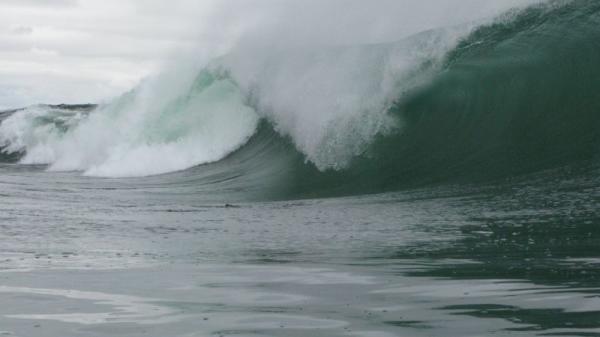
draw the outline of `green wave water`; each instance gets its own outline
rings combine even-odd
[[[258,146],[268,153],[265,166],[286,162],[285,177],[288,195],[317,196],[372,193],[450,182],[476,182],[507,177],[565,165],[597,160],[600,149],[600,96],[595,93],[600,86],[600,4],[593,1],[576,1],[571,3],[537,6],[476,30],[447,55],[443,68],[426,84],[414,89],[399,99],[389,113],[404,125],[398,133],[378,137],[346,170],[320,172],[295,152],[289,140],[281,139],[266,125],[251,142],[233,157],[256,151]]]

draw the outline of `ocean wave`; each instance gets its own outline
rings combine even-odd
[[[436,183],[500,178],[587,160],[595,160],[600,149],[600,98],[595,92],[600,80],[600,29],[600,3],[585,1],[553,1],[508,13],[474,28],[464,26],[425,32],[395,43],[302,50],[269,50],[250,58],[240,50],[215,60],[176,91],[166,81],[152,81],[91,113],[37,106],[14,113],[0,124],[0,145],[6,154],[22,153],[21,163],[46,163],[51,170],[80,170],[89,175],[117,177],[151,175],[183,170],[203,164],[197,171],[211,172],[211,179],[245,189],[251,185],[269,185],[277,196],[315,196],[372,193]]]

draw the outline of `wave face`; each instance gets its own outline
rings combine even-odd
[[[0,124],[0,144],[5,154],[24,153],[20,163],[45,163],[52,170],[82,170],[88,175],[120,177],[149,175],[181,170],[207,163],[214,163],[191,170],[204,178],[207,171],[232,188],[243,190],[252,185],[261,185],[277,198],[310,197],[381,192],[429,184],[494,179],[570,164],[594,160],[600,152],[600,96],[595,93],[600,85],[600,4],[592,0],[554,1],[512,12],[476,28],[462,27],[425,32],[395,43],[306,50],[273,50],[249,57],[236,51],[216,60],[189,81],[189,85],[174,89],[160,81],[152,81],[91,113],[73,113],[66,123],[64,110],[37,106],[13,114]],[[155,93],[164,93],[158,100]]]
[[[480,27],[466,38],[445,57],[445,64],[433,79],[400,98],[389,112],[403,122],[403,131],[377,139],[363,156],[356,158],[344,179],[365,184],[361,188],[375,191],[449,181],[474,181],[498,178],[596,159],[600,153],[600,96],[595,93],[600,84],[600,3],[593,1],[562,1],[529,8],[515,16],[509,15],[492,24]]]

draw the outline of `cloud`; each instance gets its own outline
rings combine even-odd
[[[189,54],[189,49],[194,49],[200,33],[198,25],[211,1],[174,0],[165,5],[166,1],[142,0],[0,0],[0,107],[15,107],[40,103],[82,102],[106,100],[129,90],[145,77],[158,71],[162,65],[179,54]]]
[[[15,35],[29,35],[33,33],[33,29],[32,27],[24,26],[18,26],[11,29],[10,32]]]
[[[15,7],[27,7],[50,8],[57,8],[72,7],[77,6],[78,2],[77,0],[2,0],[2,7],[6,7],[10,6]]]

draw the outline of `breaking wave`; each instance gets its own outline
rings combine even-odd
[[[23,164],[47,164],[50,170],[76,170],[92,176],[119,177],[146,176],[195,168],[190,171],[234,186],[267,185],[280,197],[373,193],[432,183],[499,178],[594,159],[600,151],[600,97],[596,92],[600,85],[600,4],[594,1],[555,1],[511,11],[490,22],[427,31],[393,43],[315,48],[281,48],[247,55],[242,48],[214,60],[195,75],[176,84],[162,76],[149,80],[110,104],[95,107],[37,106],[5,114],[0,129],[0,142],[5,160],[18,160]]]

